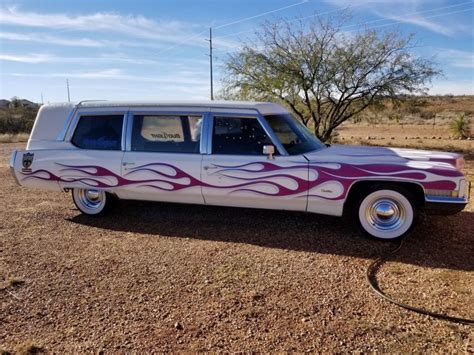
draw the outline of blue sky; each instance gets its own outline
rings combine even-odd
[[[177,100],[207,99],[209,95],[209,66],[207,54],[208,44],[205,40],[210,26],[214,27],[215,67],[215,86],[218,91],[222,62],[228,54],[238,49],[242,40],[252,38],[254,30],[264,21],[278,21],[280,17],[295,18],[309,17],[318,13],[323,17],[333,15],[337,10],[349,8],[354,17],[345,30],[355,32],[365,27],[383,30],[395,29],[407,34],[415,32],[418,44],[416,52],[426,57],[434,57],[444,72],[444,76],[435,80],[430,90],[431,94],[474,94],[474,1],[422,0],[381,0],[377,1],[359,0],[177,0],[84,0],[80,1],[38,0],[1,0],[0,5],[0,98],[21,97],[40,102],[43,94],[44,102],[67,101],[66,78],[70,81],[71,99],[75,101],[84,99]]]

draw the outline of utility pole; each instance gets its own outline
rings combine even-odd
[[[69,85],[69,81],[70,80],[66,79],[67,90],[68,102],[70,102],[70,94]]]
[[[211,100],[214,100],[213,89],[213,55],[212,36],[212,29],[210,26],[209,31],[209,40],[208,38],[209,44],[209,48],[210,68],[210,96]]]
[[[43,93],[41,91],[41,103],[43,106],[44,102]]]

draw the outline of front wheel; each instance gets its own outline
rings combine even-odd
[[[108,212],[113,205],[114,199],[115,197],[104,191],[95,189],[88,189],[74,188],[72,192],[73,201],[77,208],[84,214],[91,216],[101,216]]]
[[[416,207],[411,196],[407,191],[400,189],[388,189],[383,188],[379,189],[373,189],[367,192],[361,197],[357,206],[357,218],[359,225],[364,232],[377,239],[390,240],[396,239],[401,237],[408,233],[414,226],[417,215]]]

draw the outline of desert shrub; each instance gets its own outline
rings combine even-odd
[[[434,112],[430,111],[421,111],[420,113],[420,117],[424,120],[428,120],[432,119],[437,115]]]
[[[17,107],[15,108],[0,111],[0,134],[10,134],[29,133],[33,126],[37,111],[38,110],[25,108]]]
[[[451,121],[450,126],[451,133],[452,133],[454,137],[465,139],[469,137],[470,137],[470,118],[465,115],[466,114],[461,114],[461,115]]]

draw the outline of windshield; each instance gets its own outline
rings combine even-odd
[[[305,153],[323,148],[325,145],[318,140],[305,126],[289,114],[280,114],[276,115],[266,115],[265,118],[268,123],[277,136],[283,146],[290,155],[296,155]]]

